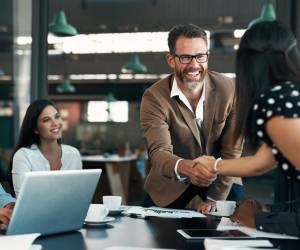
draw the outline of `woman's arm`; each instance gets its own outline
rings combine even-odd
[[[275,167],[276,162],[270,149],[265,143],[259,149],[254,156],[249,156],[236,159],[228,159],[219,161],[217,165],[217,172],[222,175],[229,176],[240,176],[238,177],[251,176],[261,175],[264,173],[269,171]],[[214,169],[215,161],[212,157],[200,157],[194,160],[194,161],[206,166],[210,168],[210,169]]]
[[[274,143],[285,157],[293,164],[298,171],[300,171],[300,119],[279,117],[275,117],[267,122],[266,127],[267,132],[270,137]]]

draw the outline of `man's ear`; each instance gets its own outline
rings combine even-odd
[[[174,56],[169,53],[167,53],[165,57],[166,57],[166,60],[169,66],[173,69],[175,68],[175,60]]]

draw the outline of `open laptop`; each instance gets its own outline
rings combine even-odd
[[[95,170],[78,170],[56,171],[50,171],[32,172],[26,173],[10,222],[7,229],[6,234],[10,235],[32,233],[40,233],[44,235],[53,234],[80,229],[82,226],[101,174],[102,170],[99,169]]]

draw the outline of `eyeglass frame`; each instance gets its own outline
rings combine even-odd
[[[208,61],[209,55],[209,51],[205,52],[207,53],[199,53],[195,55],[184,54],[180,55],[176,54],[177,53],[172,53],[173,56],[178,58],[181,64],[190,64],[195,57],[196,62],[199,63],[204,63]],[[199,61],[197,60],[197,56],[204,56],[204,55],[206,56],[206,60],[204,61]],[[186,57],[190,59],[189,60],[188,62],[182,62],[182,57]]]

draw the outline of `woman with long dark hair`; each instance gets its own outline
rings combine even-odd
[[[296,80],[296,76],[299,72],[300,58],[296,40],[292,33],[277,21],[258,23],[247,30],[241,40],[236,59],[236,103],[237,117],[235,135],[235,140],[244,135],[251,145],[261,145],[255,155],[231,160],[213,159],[209,157],[199,158],[195,160],[223,175],[234,176],[251,176],[260,175],[278,166],[289,181],[300,181],[300,148],[300,84]],[[270,206],[263,205],[253,200],[248,200],[240,203],[231,218],[239,223],[265,231],[283,233],[300,236],[300,199],[297,200]]]
[[[62,133],[62,122],[60,112],[53,102],[46,100],[37,100],[29,106],[26,112],[21,128],[18,141],[11,159],[11,171],[14,190],[17,197],[26,172],[35,171],[66,170],[77,169],[82,169],[82,163],[79,151],[75,148],[61,143]]]

